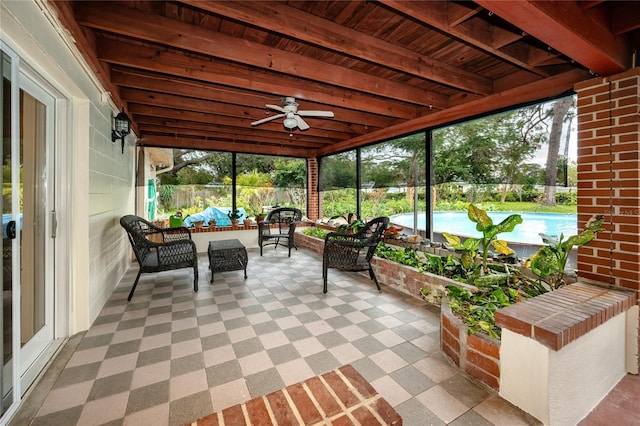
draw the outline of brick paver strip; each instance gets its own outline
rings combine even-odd
[[[398,426],[402,426],[402,419],[389,403],[381,397],[369,383],[352,367],[352,366],[348,365],[322,375],[322,378],[313,377],[301,383],[290,385],[285,389],[274,392],[264,397],[258,397],[244,403],[222,410],[224,425],[256,424],[277,426],[301,424],[310,426],[324,424],[352,426],[357,425],[375,425],[380,424]],[[218,413],[214,413],[193,422],[183,426],[209,426],[218,425]]]

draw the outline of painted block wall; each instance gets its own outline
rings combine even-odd
[[[20,1],[16,2],[2,2],[2,24],[3,38],[21,57],[23,63],[33,69],[57,92],[58,102],[63,104],[68,114],[68,119],[61,138],[56,141],[56,150],[62,158],[56,165],[56,177],[63,189],[56,192],[56,208],[59,219],[58,235],[64,246],[56,252],[56,269],[66,271],[66,276],[58,278],[65,287],[64,316],[69,315],[64,335],[70,335],[88,328],[100,311],[129,266],[128,242],[118,223],[119,217],[126,212],[133,212],[134,164],[133,139],[129,137],[123,155],[119,143],[111,143],[113,105],[87,65],[83,63],[72,41],[63,38],[65,33],[57,29],[57,17],[43,3]]]

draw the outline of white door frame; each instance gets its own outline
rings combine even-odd
[[[69,336],[70,312],[70,298],[69,283],[73,281],[70,273],[72,269],[71,236],[71,226],[72,220],[70,216],[73,195],[70,190],[72,173],[68,168],[72,166],[70,159],[72,155],[72,133],[73,118],[72,114],[74,101],[54,88],[53,84],[25,63],[11,46],[0,39],[0,49],[10,56],[12,61],[12,87],[13,93],[12,110],[19,111],[20,74],[24,73],[33,79],[55,98],[55,118],[53,138],[57,141],[55,148],[49,157],[55,177],[51,183],[56,197],[55,206],[57,213],[57,237],[54,241],[53,250],[56,254],[54,270],[54,296],[53,340],[43,354],[44,363],[37,369],[31,369],[21,381],[20,332],[20,327],[13,327],[13,363],[15,367],[12,372],[13,402],[0,419],[0,424],[11,418],[16,412],[29,385],[43,372],[42,368],[50,361]],[[20,301],[19,284],[13,283],[17,295],[13,301],[13,324],[20,324]],[[19,114],[12,114],[12,146],[19,146]],[[13,258],[15,270],[19,270],[19,259]],[[49,214],[48,222],[54,219]],[[17,206],[12,206],[15,212]]]

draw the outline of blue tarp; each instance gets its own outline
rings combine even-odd
[[[202,221],[204,222],[203,226],[209,226],[209,222],[214,219],[216,220],[216,226],[230,226],[231,222],[227,214],[233,209],[230,207],[209,207],[203,211],[204,212],[192,214],[185,218],[182,225],[186,227],[191,227],[195,222]],[[240,221],[244,220],[247,217],[244,208],[238,208],[239,213],[241,214]]]

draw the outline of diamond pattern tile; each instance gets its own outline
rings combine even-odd
[[[295,250],[289,259],[285,251],[269,250],[261,258],[257,251],[250,249],[246,281],[241,271],[218,273],[214,283],[209,285],[208,259],[204,253],[200,259],[200,288],[198,294],[192,291],[189,269],[142,275],[132,302],[127,303],[126,296],[135,277],[136,266],[132,266],[81,341],[33,420],[32,425],[65,424],[180,425],[350,364],[403,416],[405,425],[440,424],[467,424],[471,421],[488,426],[501,417],[487,407],[503,407],[509,420],[531,425],[532,419],[472,380],[445,360],[438,348],[438,313],[416,299],[384,287],[380,294],[365,275],[331,271],[329,293],[322,294],[321,257],[303,249]]]

